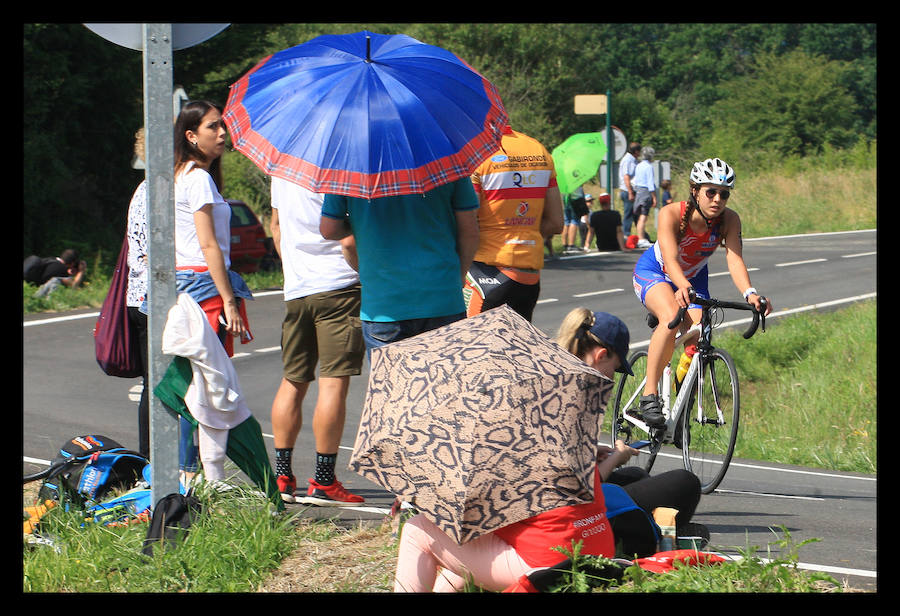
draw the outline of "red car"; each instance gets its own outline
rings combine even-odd
[[[232,211],[231,222],[231,269],[241,273],[253,273],[259,270],[261,260],[267,253],[267,237],[264,229],[255,213],[242,201],[227,199]]]

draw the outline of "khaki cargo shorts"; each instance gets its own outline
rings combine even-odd
[[[365,351],[359,315],[361,286],[356,284],[343,289],[319,293],[286,302],[286,313],[282,326],[281,346],[284,377],[293,382],[310,382],[314,380],[317,366],[321,377],[338,377],[360,374]]]

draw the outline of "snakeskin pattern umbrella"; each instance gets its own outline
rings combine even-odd
[[[459,544],[550,509],[593,500],[593,474],[602,410],[614,382],[566,351],[506,305],[422,334],[374,350],[366,400],[349,468],[411,503]]]

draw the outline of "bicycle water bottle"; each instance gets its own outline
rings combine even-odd
[[[684,350],[681,356],[675,372],[676,389],[679,388],[688,370],[693,357],[696,353],[697,349],[696,345],[688,345]]]

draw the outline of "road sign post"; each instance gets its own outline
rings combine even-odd
[[[607,156],[606,173],[607,171],[607,190],[611,193],[614,144],[611,120],[611,95],[609,89],[606,94],[578,95],[574,96],[574,113],[580,115],[606,115],[606,134]]]
[[[173,115],[175,107],[179,108],[183,91],[173,92],[173,50],[191,47],[216,35],[229,24],[143,24],[97,23],[84,26],[105,39],[125,47],[143,52],[144,119],[146,152],[148,255],[148,379],[150,410],[150,443],[152,467],[151,501],[154,505],[165,496],[179,491],[178,470],[178,446],[179,424],[153,392],[171,361],[171,357],[162,353],[162,335],[169,310],[176,302],[174,243],[174,166]]]
[[[176,301],[174,246],[174,181],[172,71],[172,24],[144,24],[143,44],[144,70],[144,120],[147,148],[147,227],[149,234],[149,311],[148,326],[149,369],[148,387],[152,390],[161,379],[171,359],[162,352],[162,335],[168,312]],[[154,504],[167,494],[178,493],[178,448],[179,422],[172,417],[159,399],[150,391],[150,438],[153,479],[151,487],[151,499]]]

